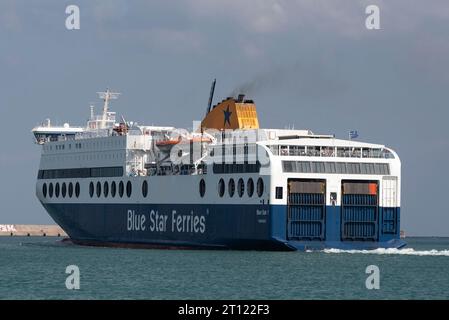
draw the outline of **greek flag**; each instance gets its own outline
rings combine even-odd
[[[358,131],[354,130],[350,130],[352,131],[349,131],[349,137],[350,139],[354,139],[358,137],[359,135],[358,136]]]

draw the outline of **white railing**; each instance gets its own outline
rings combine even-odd
[[[270,145],[269,148],[274,155],[279,156],[298,156],[321,157],[331,157],[354,158],[374,158],[393,159],[394,155],[387,149],[358,147],[340,147],[318,146],[301,146],[279,145]]]

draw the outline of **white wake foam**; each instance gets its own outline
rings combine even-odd
[[[338,253],[361,254],[369,254],[390,255],[401,255],[424,256],[449,256],[449,250],[434,250],[436,249],[428,250],[416,250],[412,248],[397,249],[395,248],[377,248],[379,249],[367,250],[353,250],[331,249],[324,249],[323,252],[328,253]]]

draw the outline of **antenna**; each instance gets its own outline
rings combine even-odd
[[[207,111],[206,116],[210,111],[211,107],[214,93],[216,83],[216,79],[214,79],[211,86],[209,98],[208,103]]]
[[[99,98],[104,100],[104,107],[103,112],[107,112],[109,100],[113,100],[118,99],[118,96],[122,93],[112,92],[110,91],[108,87],[107,90],[104,92],[97,92],[97,93],[99,96]]]
[[[110,91],[108,87],[105,92],[97,92],[97,93],[99,96],[99,98],[104,100],[103,112],[102,119],[102,126],[103,128],[106,127],[107,116],[109,104],[109,100],[113,100],[118,99],[118,96],[122,93],[112,92]]]
[[[90,120],[93,121],[95,116],[94,111],[94,103],[91,102],[90,105]]]

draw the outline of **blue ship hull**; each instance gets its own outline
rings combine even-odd
[[[374,228],[375,233],[368,237],[363,236],[367,224],[355,225],[355,232],[361,236],[348,237],[340,206],[327,206],[320,225],[315,224],[314,228],[319,227],[319,233],[308,230],[302,232],[302,237],[292,236],[292,227],[288,222],[288,207],[279,205],[242,205],[142,204],[58,204],[42,203],[52,217],[67,233],[74,243],[85,245],[136,247],[227,249],[273,250],[317,250],[327,248],[354,249],[399,248],[406,245],[399,237],[399,208],[394,208],[394,224],[391,228],[391,210],[377,209]]]

